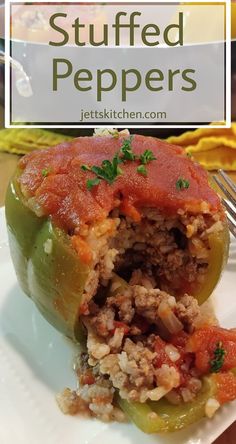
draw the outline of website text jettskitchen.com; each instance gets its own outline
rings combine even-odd
[[[167,117],[167,113],[163,111],[147,111],[143,112],[139,111],[128,111],[124,108],[118,111],[113,109],[108,109],[104,108],[103,110],[87,110],[81,109],[80,122],[84,122],[89,121],[93,119],[111,119],[115,121],[126,120],[131,120],[140,121],[144,119],[153,120],[153,121],[158,120],[165,120]]]

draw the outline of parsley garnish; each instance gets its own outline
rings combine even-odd
[[[133,136],[130,136],[130,138],[124,140],[121,149],[122,157],[122,161],[128,160],[132,161],[136,160],[137,156],[133,153],[131,144],[132,142]]]
[[[86,183],[87,189],[90,190],[95,186],[99,184],[100,183],[100,179],[97,177],[93,178],[95,179],[88,179]]]
[[[100,183],[100,179],[102,179],[106,181],[110,184],[112,184],[118,175],[122,174],[122,171],[119,165],[122,162],[120,158],[118,153],[116,153],[112,160],[112,161],[107,160],[103,160],[103,161],[100,167],[95,165],[91,167],[90,167],[86,165],[81,165],[81,169],[84,171],[90,171],[94,173],[97,177],[95,179],[91,179],[87,180],[87,187],[90,191],[91,190],[93,186],[97,185]]]
[[[51,170],[50,168],[46,168],[42,170],[41,173],[43,177],[47,177]]]
[[[140,160],[143,165],[145,165],[150,162],[154,160],[156,160],[156,158],[151,150],[145,150],[143,154],[140,155]]]
[[[137,172],[143,176],[147,176],[147,170],[145,166],[147,164],[153,160],[156,160],[156,158],[151,150],[145,150],[144,153],[139,156],[135,155],[132,149],[132,142],[133,136],[131,136],[124,140],[120,149],[120,151],[115,154],[112,160],[103,160],[100,166],[98,165],[89,166],[85,164],[81,165],[81,169],[86,172],[87,171],[93,172],[97,176],[93,179],[88,179],[86,185],[87,189],[91,190],[93,186],[98,185],[101,179],[106,181],[111,185],[115,181],[117,177],[123,173],[122,169],[118,165],[127,161],[133,161],[140,160],[141,164],[137,168]]]
[[[144,175],[142,176],[147,176],[147,171],[145,166],[144,165],[140,165],[137,167],[137,171],[138,173]]]
[[[190,185],[189,181],[181,177],[176,181],[176,187],[178,190],[187,189],[188,189]]]
[[[187,157],[192,158],[193,157],[192,153],[188,152],[186,153]]]
[[[214,352],[214,359],[210,361],[210,371],[215,373],[219,372],[223,365],[226,352],[222,346],[222,342],[221,341],[217,343],[216,344],[216,348]]]
[[[117,166],[121,163],[121,159],[119,158],[118,153],[116,153],[112,160],[113,161],[105,160],[102,162],[101,166],[93,166],[91,167],[91,171],[93,172],[100,178],[107,181],[110,184],[112,184],[118,175],[122,174],[122,170]]]
[[[91,168],[87,165],[83,164],[82,166],[81,164],[81,169],[84,171],[91,171]]]

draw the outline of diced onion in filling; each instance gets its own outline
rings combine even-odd
[[[180,355],[176,347],[171,344],[167,344],[169,345],[166,345],[165,350],[166,353],[172,362],[175,362],[179,360],[180,359]]]
[[[158,401],[159,400],[164,396],[171,390],[169,389],[168,389],[163,386],[158,386],[160,387],[155,388],[152,390],[148,391],[147,396],[150,400],[154,401]]]
[[[183,329],[183,325],[176,316],[173,312],[168,304],[164,301],[162,301],[159,306],[158,310],[158,314],[160,318],[165,326],[170,332],[170,333],[175,334],[182,330]]]

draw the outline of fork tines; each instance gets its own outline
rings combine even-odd
[[[222,200],[224,205],[226,209],[229,228],[232,234],[236,237],[236,185],[231,179],[222,169],[218,170],[218,176],[213,175],[213,178],[227,199],[227,201],[224,197]]]

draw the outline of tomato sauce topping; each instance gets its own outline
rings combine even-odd
[[[220,367],[220,371],[226,371],[236,367],[236,330],[227,330],[222,328],[211,326],[213,327],[208,327],[202,328],[193,333],[186,345],[186,349],[191,352],[195,354],[195,366],[201,374],[206,374],[210,372],[211,368],[211,364],[216,358],[214,353],[217,349],[217,347],[223,350],[224,355],[221,360],[222,364]]]
[[[19,180],[24,194],[30,197],[35,197],[46,215],[52,216],[59,224],[67,229],[73,229],[81,223],[89,223],[104,219],[114,207],[120,206],[121,211],[136,220],[140,220],[142,207],[151,207],[161,209],[167,213],[175,213],[177,209],[183,209],[195,213],[201,212],[201,202],[207,202],[213,212],[221,208],[220,200],[216,193],[209,187],[207,172],[198,164],[185,156],[183,149],[154,138],[137,135],[132,138],[132,150],[136,155],[140,155],[146,150],[151,150],[156,158],[146,165],[147,175],[145,176],[137,172],[140,161],[127,161],[120,165],[124,174],[119,175],[111,185],[104,180],[90,190],[86,186],[88,180],[97,177],[90,171],[82,171],[81,164],[100,166],[103,160],[112,160],[114,156],[121,148],[124,141],[127,137],[81,137],[74,140],[49,149],[33,152],[21,159],[19,166],[22,171]],[[189,182],[189,188],[179,190],[176,184],[181,177]],[[41,174],[46,170],[48,174]]]

